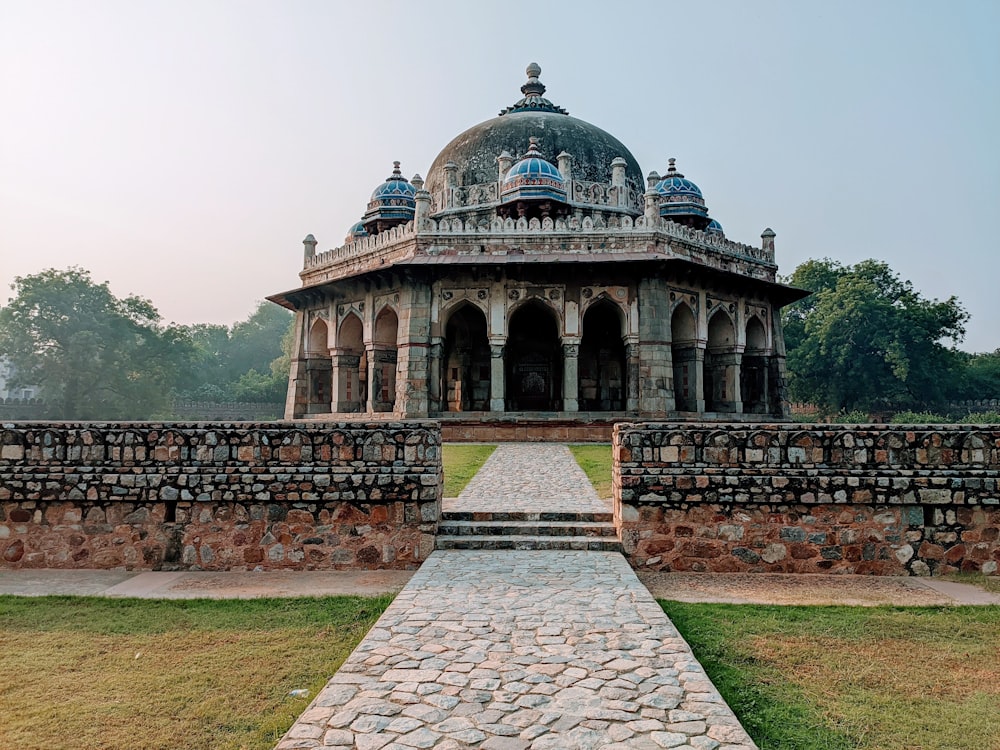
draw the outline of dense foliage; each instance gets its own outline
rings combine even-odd
[[[39,385],[46,417],[62,419],[141,419],[170,416],[170,405],[177,396],[208,401],[283,401],[287,382],[288,358],[281,345],[290,346],[290,313],[269,303],[261,303],[249,318],[230,327],[207,324],[189,326],[165,325],[151,301],[136,296],[116,297],[105,283],[97,284],[85,269],[73,268],[65,270],[50,269],[14,280],[14,296],[0,312],[0,353],[12,366],[14,385]]]
[[[18,383],[39,385],[51,417],[65,419],[140,419],[167,406],[172,385],[193,356],[193,348],[186,331],[176,326],[164,326],[155,307],[147,300],[132,295],[120,300],[112,294],[107,283],[96,284],[85,269],[73,268],[63,271],[47,270],[33,276],[17,277],[13,286],[16,295],[0,313],[0,350],[10,361]]]
[[[946,410],[948,402],[966,399],[1000,398],[1000,355],[968,355],[953,346],[962,340],[968,315],[955,296],[943,301],[925,298],[883,262],[868,259],[850,267],[825,258],[801,264],[786,281],[814,293],[783,311],[791,400],[814,404],[826,413]]]

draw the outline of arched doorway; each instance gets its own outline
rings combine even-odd
[[[488,340],[486,316],[477,306],[466,303],[452,313],[446,325],[442,361],[444,385],[442,411],[485,411],[489,410],[490,390],[490,350]]]
[[[509,319],[507,344],[505,350],[507,411],[555,411],[560,409],[562,404],[562,353],[556,316],[545,304],[537,301],[529,301],[515,311]]]
[[[744,412],[763,414],[768,413],[767,396],[767,383],[768,365],[766,353],[767,349],[767,339],[764,325],[755,314],[749,320],[746,327],[746,343],[741,366],[741,397]]]
[[[397,352],[398,318],[394,310],[387,307],[381,310],[375,319],[374,344],[371,367],[372,371],[370,377],[371,381],[370,390],[372,407],[374,412],[388,412],[393,411],[395,403]]]
[[[697,328],[694,314],[689,305],[681,301],[676,307],[671,317],[671,347],[675,409],[679,411],[692,412],[698,411],[697,374]]]
[[[334,411],[339,412],[356,412],[364,410],[366,401],[366,361],[363,340],[363,326],[359,317],[350,312],[340,324],[334,358],[334,375],[337,392]]]
[[[580,409],[586,411],[621,411],[625,409],[626,380],[626,354],[622,328],[622,316],[619,308],[609,301],[602,299],[588,308],[584,315],[578,365],[579,369],[579,397]]]
[[[332,367],[328,339],[328,326],[323,319],[317,318],[310,328],[306,344],[306,362],[308,374],[308,413],[322,413],[329,412],[331,407],[331,371]]]
[[[704,386],[707,412],[726,412],[735,411],[734,404],[737,384],[733,382],[735,359],[735,332],[732,320],[722,309],[718,309],[709,320],[707,345],[704,370]]]

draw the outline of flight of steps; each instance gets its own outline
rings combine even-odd
[[[492,550],[503,549],[526,550],[561,550],[622,551],[611,513],[590,512],[584,513],[502,512],[443,512],[438,531],[435,549],[444,550]]]

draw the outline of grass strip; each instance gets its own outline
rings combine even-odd
[[[0,726],[0,747],[22,748],[83,747],[111,750],[192,748],[209,750],[270,749],[345,659],[392,600],[390,596],[233,600],[156,600],[55,597],[28,598],[0,596],[0,632],[4,635],[0,658],[0,703],[5,709]],[[290,690],[309,689],[308,697],[289,697]]]
[[[569,445],[570,451],[591,482],[599,498],[604,499],[612,499],[612,450],[610,444],[604,443],[600,444],[587,444]]]
[[[660,601],[664,609],[761,750],[851,749],[856,750],[957,750],[961,748],[1000,749],[1000,607],[903,608],[899,607],[801,607],[699,604]]]
[[[497,447],[494,445],[470,444],[459,444],[449,443],[442,446],[442,457],[444,476],[444,497],[457,497]]]

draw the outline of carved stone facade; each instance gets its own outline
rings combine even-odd
[[[531,65],[521,101],[456,138],[433,162],[426,185],[419,175],[406,181],[396,164],[391,176],[374,191],[363,217],[340,248],[316,254],[316,239],[307,236],[301,287],[269,298],[297,312],[296,335],[285,416],[295,418],[350,414],[486,418],[511,414],[569,418],[616,417],[782,419],[788,415],[780,308],[805,294],[777,283],[773,231],[765,230],[760,248],[729,241],[709,214],[699,188],[677,171],[672,160],[666,178],[651,172],[644,182],[635,159],[621,143],[597,127],[573,118],[544,98],[537,65]]]

